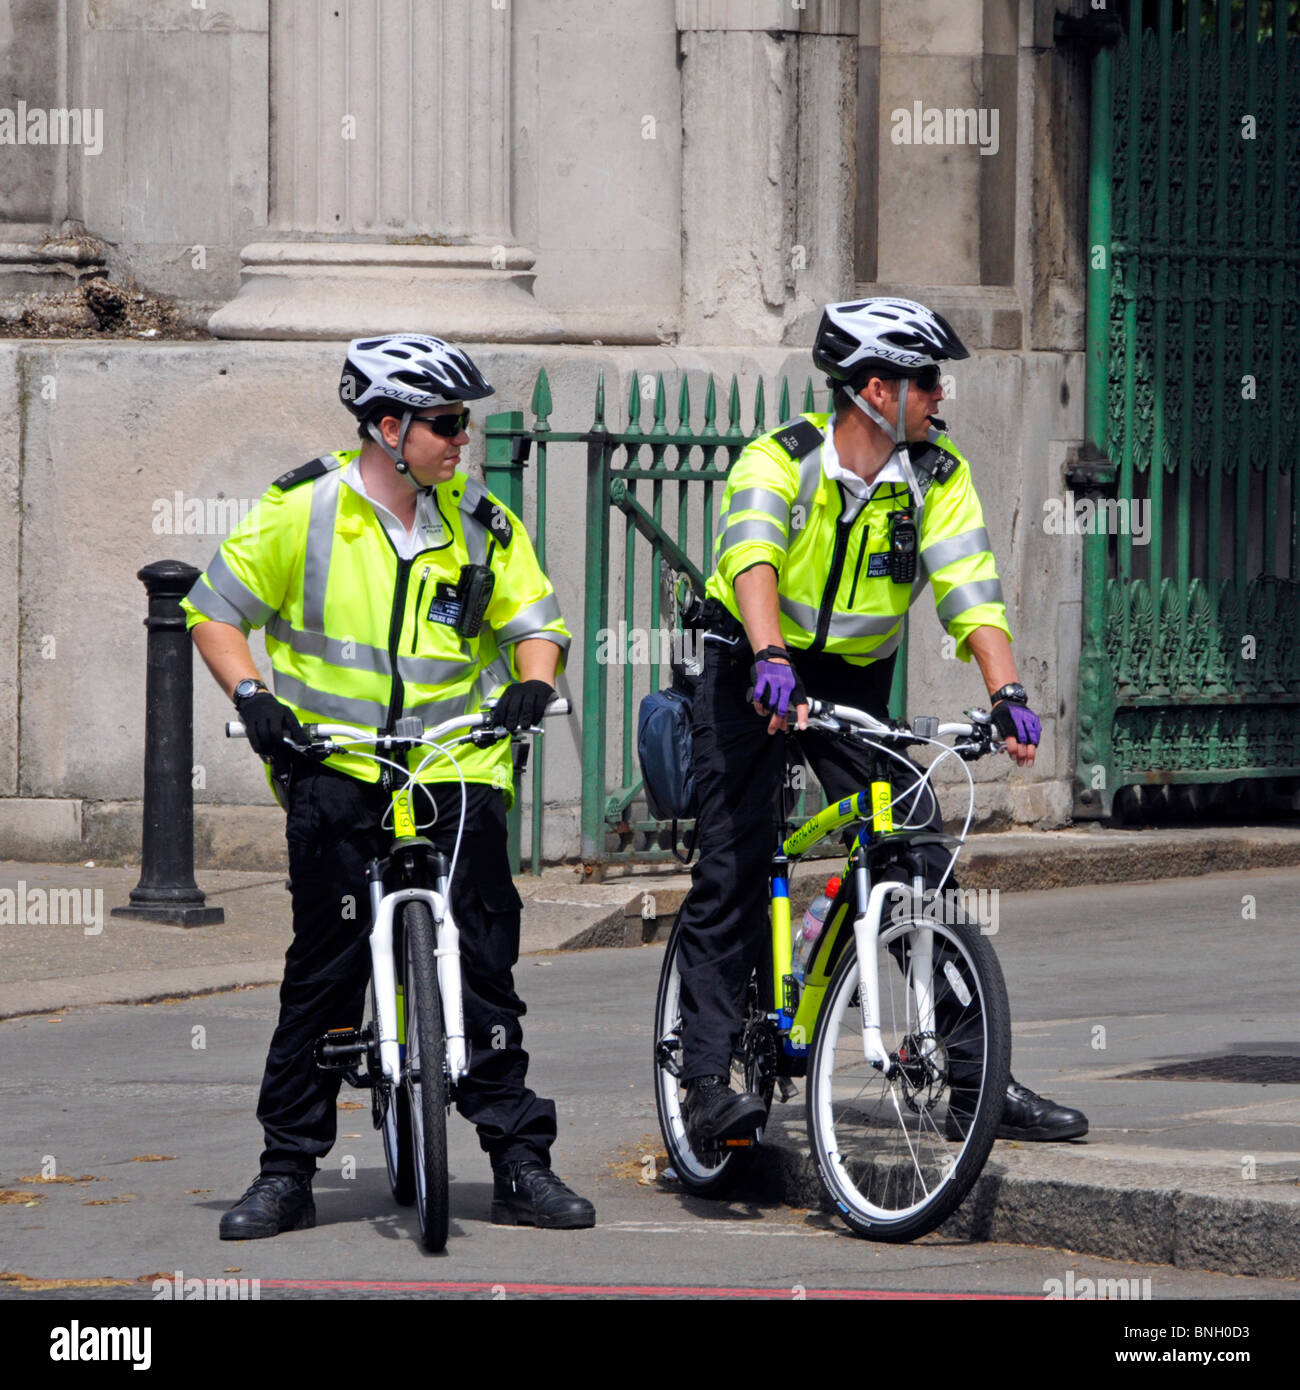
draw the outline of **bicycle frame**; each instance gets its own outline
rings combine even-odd
[[[877,837],[894,833],[893,804],[913,793],[910,787],[895,798],[892,783],[874,771],[870,786],[832,802],[784,839],[773,862],[771,896],[772,988],[785,1055],[796,1059],[807,1055],[834,967],[842,951],[841,939],[852,899],[852,927],[860,973],[860,996],[865,1060],[888,1076],[894,1065],[881,1037],[878,961],[875,947],[883,921],[885,898],[902,890],[911,896],[912,916],[923,917],[924,881],[919,875],[910,882],[892,877],[871,883],[867,850]],[[859,820],[865,820],[845,864],[841,889],[827,914],[825,928],[811,956],[801,994],[794,1000],[794,981],[789,972],[793,943],[789,896],[789,865],[822,838]],[[933,1031],[935,999],[932,976],[933,933],[922,929],[912,947],[910,974],[920,1032]],[[951,726],[942,732],[967,731],[969,726]]]

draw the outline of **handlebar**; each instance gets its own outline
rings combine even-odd
[[[883,722],[863,710],[810,698],[808,727],[832,733],[858,731],[868,734],[874,739],[903,747],[920,742],[932,742],[944,737],[955,737],[960,741],[953,747],[965,757],[978,757],[988,752],[1001,750],[1003,743],[996,737],[991,715],[981,707],[963,711],[971,722],[940,722],[935,716],[914,716],[911,722]]]
[[[329,742],[334,740],[368,742],[381,749],[390,750],[395,744],[439,740],[449,733],[461,730],[496,729],[503,737],[507,731],[491,724],[492,713],[496,700],[487,703],[482,711],[457,717],[426,729],[417,716],[410,716],[398,721],[393,733],[377,735],[368,729],[342,724],[315,723],[301,726],[310,743]],[[543,712],[543,718],[570,714],[572,707],[567,697],[555,696]],[[246,737],[246,728],[239,719],[225,723],[226,738]],[[517,733],[540,732],[536,725]]]

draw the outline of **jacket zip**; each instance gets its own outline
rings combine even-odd
[[[426,583],[432,567],[427,564],[423,569],[417,596],[413,618],[413,628],[411,648],[411,654],[415,655],[418,642],[419,624],[422,598]]]
[[[845,521],[844,514],[843,486],[837,483],[841,504],[841,514],[836,523],[836,538],[831,565],[819,610],[815,636],[809,650],[813,652],[824,650],[832,614],[835,597],[841,577],[849,538],[855,517]]]
[[[857,560],[855,568],[853,581],[848,599],[848,607],[851,611],[859,578],[867,540],[870,532],[869,525],[864,527]]]
[[[392,686],[388,714],[384,732],[391,732],[396,721],[400,717],[404,702],[404,685],[398,670],[398,654],[402,629],[404,625],[404,609],[413,560],[399,558],[397,580],[390,622],[388,650],[392,672]]]

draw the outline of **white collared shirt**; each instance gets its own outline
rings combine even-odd
[[[409,533],[401,520],[386,507],[371,496],[365,486],[359,458],[353,460],[344,468],[341,477],[357,494],[368,501],[385,529],[399,557],[408,561],[423,550],[440,547],[447,542],[447,529],[430,492],[422,491],[418,494],[414,522]]]
[[[846,505],[845,515],[855,516],[871,497],[877,486],[883,483],[907,483],[896,453],[892,455],[884,466],[869,483],[840,464],[833,437],[834,430],[832,421],[826,432],[821,450],[821,463],[824,474],[828,480],[841,483],[850,496],[856,500],[856,505]]]

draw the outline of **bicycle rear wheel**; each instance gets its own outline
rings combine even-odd
[[[422,1245],[430,1252],[442,1251],[447,1241],[449,1213],[448,1166],[446,1140],[448,1085],[446,1069],[446,1044],[436,966],[436,938],[432,915],[426,903],[411,900],[402,907],[405,971],[406,1053],[405,1084],[410,1113],[416,1204]]]
[[[938,1227],[958,1206],[978,1178],[992,1146],[1005,1098],[1010,1058],[1009,1010],[1000,966],[987,939],[970,926],[910,918],[882,924],[877,950],[881,1038],[894,1072],[889,1078],[865,1060],[859,963],[855,945],[847,950],[830,983],[815,1033],[808,1074],[808,1133],[819,1177],[845,1223],[857,1234],[888,1242],[908,1242]],[[932,1029],[922,1029],[920,1002],[928,986],[933,993]]]
[[[659,983],[654,1020],[654,1086],[659,1123],[668,1158],[677,1181],[695,1196],[720,1197],[734,1186],[754,1158],[762,1133],[761,1128],[749,1146],[728,1145],[711,1152],[696,1152],[688,1136],[684,1110],[685,1086],[680,1083],[682,1056],[679,959],[680,931],[675,921],[667,946]],[[730,1081],[733,1090],[754,1090],[770,1109],[774,1085],[774,1069],[764,1064],[757,1034],[757,978],[749,986],[746,1025],[742,1032],[740,1050],[733,1054]]]
[[[400,1080],[385,1096],[382,1090],[382,1074],[379,1062],[377,1041],[369,1067],[376,1089],[373,1095],[373,1106],[377,1127],[381,1132],[391,1193],[399,1205],[408,1206],[416,1199],[409,1098]],[[372,979],[369,994],[369,1025],[378,1036],[378,1013],[375,1001],[375,987]]]

